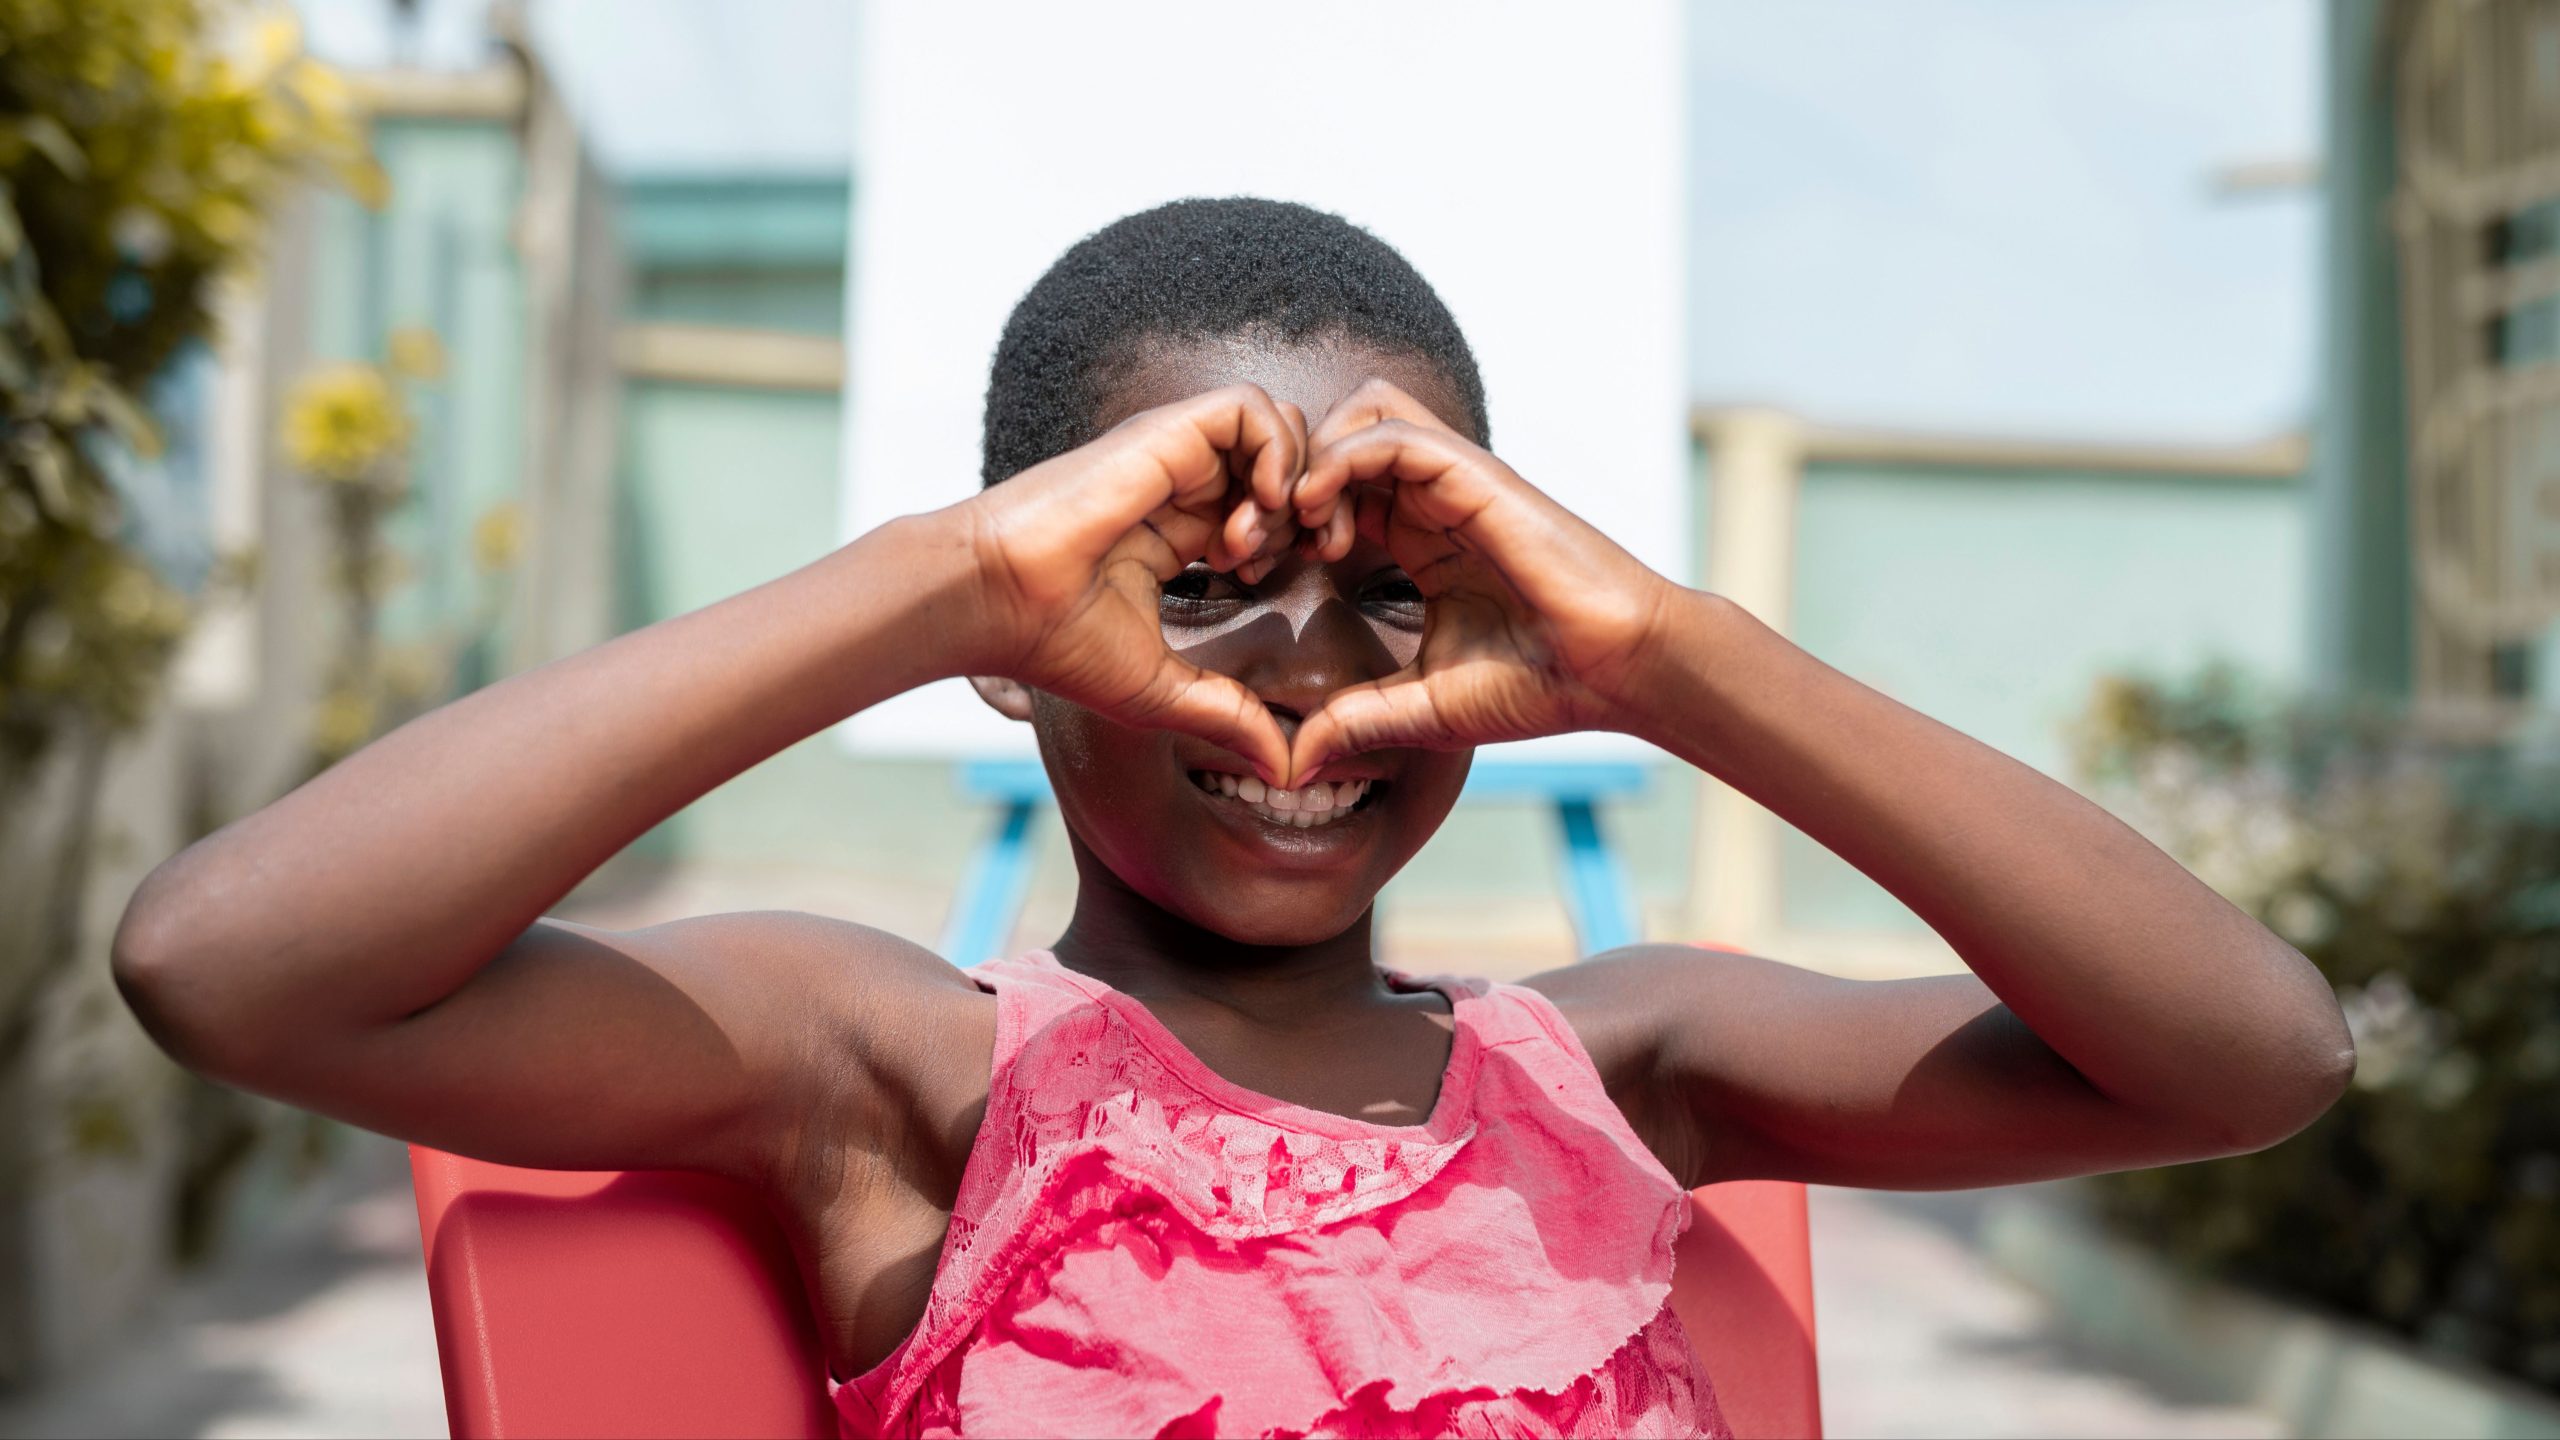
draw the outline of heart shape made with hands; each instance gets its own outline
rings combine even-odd
[[[1088,446],[1027,470],[972,502],[973,539],[1010,651],[979,673],[1000,673],[1127,723],[1190,732],[1246,759],[1270,783],[1293,787],[1321,778],[1326,764],[1360,751],[1402,746],[1449,749],[1614,724],[1623,687],[1659,618],[1668,583],[1393,385],[1373,380],[1336,405],[1311,434],[1300,412],[1245,384],[1142,412]],[[1197,559],[1256,584],[1292,549],[1325,563],[1341,560],[1362,535],[1383,544],[1427,598],[1423,637],[1413,662],[1394,674],[1336,691],[1288,736],[1261,699],[1231,677],[1197,667],[1162,642],[1162,586]]]

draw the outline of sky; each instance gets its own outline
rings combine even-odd
[[[1692,385],[1701,398],[1786,404],[1822,421],[2087,437],[2198,440],[2255,438],[2303,423],[2311,390],[2316,204],[2310,192],[2218,198],[2209,177],[2235,162],[2313,158],[2318,146],[2319,15],[2311,0],[1706,0],[1691,12]]]
[[[1708,402],[1781,404],[1823,423],[2070,438],[2205,442],[2254,439],[2303,424],[2312,387],[2315,203],[2310,192],[2216,195],[2210,177],[2234,163],[2313,159],[2318,143],[2319,4],[2311,0],[1694,0],[1688,10],[1691,393]],[[536,39],[607,168],[621,173],[830,170],[849,164],[858,15],[854,0],[528,0]],[[384,0],[303,0],[313,49],[347,63],[376,63],[388,53]],[[482,51],[483,0],[426,0],[416,54],[428,64],[467,64]]]

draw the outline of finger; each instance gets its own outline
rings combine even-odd
[[[1215,569],[1239,571],[1247,563],[1263,555],[1271,538],[1273,516],[1250,496],[1237,503],[1220,528],[1210,562]]]
[[[1388,420],[1401,420],[1421,427],[1448,428],[1428,407],[1388,381],[1373,376],[1332,408],[1308,438],[1309,458],[1329,444]],[[1331,488],[1310,490],[1303,475],[1292,491],[1292,503],[1303,525],[1319,529],[1328,523],[1340,492]]]
[[[1290,402],[1270,401],[1281,427],[1269,442],[1256,451],[1249,479],[1253,497],[1264,510],[1284,516],[1289,514],[1289,499],[1309,451],[1306,419],[1302,408]]]
[[[1292,788],[1322,779],[1326,764],[1369,750],[1393,747],[1451,749],[1450,730],[1438,714],[1429,687],[1411,668],[1387,677],[1338,690],[1301,723],[1290,749]]]
[[[1329,498],[1354,485],[1388,485],[1394,490],[1394,516],[1398,522],[1459,535],[1475,547],[1499,551],[1533,542],[1547,510],[1561,511],[1491,455],[1444,429],[1419,427],[1400,420],[1388,420],[1329,443],[1312,455],[1300,492]]]
[[[1217,568],[1232,568],[1220,561],[1221,533],[1217,517],[1167,505],[1144,516],[1106,554],[1102,563],[1107,569],[1122,555],[1137,556],[1158,586],[1171,579],[1195,561],[1206,559]]]
[[[1208,553],[1228,513],[1230,488],[1250,489],[1268,514],[1285,511],[1287,487],[1305,456],[1302,415],[1295,421],[1257,385],[1238,384],[1145,411],[1122,422],[1094,444],[1052,459],[1008,484],[1010,505],[1028,529],[1051,537],[1067,551],[1099,558],[1145,521],[1171,551],[1149,559],[1164,577]],[[1168,511],[1179,511],[1197,522],[1173,520]]]
[[[1288,555],[1302,550],[1303,535],[1298,526],[1284,512],[1279,516],[1266,517],[1272,531],[1258,554],[1246,557],[1236,570],[1237,577],[1247,585],[1260,584]]]
[[[1275,401],[1276,406],[1295,439],[1297,456],[1302,463],[1304,455],[1311,453],[1307,421],[1304,410],[1293,402],[1285,401]],[[1289,480],[1294,484],[1295,476],[1294,470]]]
[[[1258,463],[1244,479],[1251,495],[1247,503],[1238,507],[1240,518],[1229,521],[1230,542],[1241,556],[1282,554],[1296,542],[1299,528],[1289,501],[1308,450],[1304,409],[1291,402],[1275,401],[1275,406],[1292,437],[1293,449],[1286,461],[1285,474],[1275,486],[1267,483],[1269,467]]]
[[[1506,476],[1516,484],[1526,485],[1494,456],[1437,422],[1420,423],[1399,416],[1386,416],[1363,428],[1332,436],[1317,444],[1291,497],[1295,517],[1311,529],[1327,524],[1346,487],[1368,481],[1431,481],[1461,469],[1470,477]],[[1340,464],[1343,456],[1363,456],[1370,461],[1365,467]]]
[[[1319,558],[1329,563],[1339,561],[1347,556],[1357,539],[1357,505],[1337,505],[1325,524],[1318,547]]]
[[[1260,386],[1242,382],[1159,408],[1156,425],[1144,437],[1150,452],[1162,471],[1163,486],[1155,502],[1194,510],[1223,509],[1235,471],[1230,464],[1240,463],[1250,492],[1266,512],[1285,508],[1289,486],[1304,459],[1303,433]]]
[[[1365,381],[1331,409],[1308,438],[1310,450],[1390,419],[1457,432],[1421,401],[1383,378],[1373,377]]]
[[[1284,784],[1290,765],[1289,741],[1263,700],[1231,677],[1208,671],[1169,653],[1148,692],[1120,711],[1119,718],[1135,724],[1178,731],[1202,738],[1252,764],[1266,784]]]
[[[1228,453],[1247,462],[1243,473],[1250,495],[1266,513],[1286,511],[1290,493],[1307,454],[1305,419],[1299,407],[1272,400],[1258,385],[1234,386],[1236,408],[1229,414],[1234,425],[1233,438],[1226,446]]]
[[[1283,464],[1292,475],[1303,456],[1302,413],[1273,401],[1260,387],[1248,383],[1232,386],[1149,412],[1156,428],[1138,441],[1159,461],[1165,498],[1142,522],[1165,545],[1161,553],[1150,549],[1149,562],[1161,582],[1195,560],[1206,559],[1217,569],[1229,570],[1295,535],[1296,525],[1285,509],[1286,484],[1266,473]],[[1277,496],[1283,503],[1276,509],[1253,497],[1258,494]],[[1247,493],[1241,504],[1234,497],[1239,488]]]

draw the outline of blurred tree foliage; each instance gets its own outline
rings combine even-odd
[[[330,170],[369,197],[381,189],[335,75],[299,54],[297,30],[284,14],[203,0],[0,0],[0,814],[59,735],[76,726],[122,729],[145,715],[166,660],[188,621],[188,607],[126,545],[104,458],[113,446],[149,455],[158,442],[137,393],[187,345],[209,333],[214,281],[249,260],[266,208],[292,177]]]
[[[284,11],[213,0],[0,0],[0,837],[16,864],[42,855],[46,872],[18,890],[47,897],[33,923],[0,926],[0,1083],[15,1080],[35,1031],[36,1001],[84,952],[81,932],[110,738],[147,716],[193,607],[133,547],[111,478],[119,462],[156,453],[159,438],[139,396],[187,347],[208,337],[218,281],[249,266],[269,207],[297,177],[337,177],[370,201],[384,189],[336,76],[300,55],[296,29]],[[229,1166],[219,1126],[190,1126],[181,1212]],[[128,1118],[105,1096],[75,1101],[65,1119],[75,1148],[112,1138]],[[0,1177],[23,1181],[42,1153],[30,1131],[0,1125]],[[194,1098],[237,1112],[239,1099],[200,1085]],[[20,1244],[19,1215],[0,1217],[0,1243]],[[26,1357],[0,1346],[0,1371]]]
[[[2118,1223],[2198,1264],[2336,1307],[2546,1387],[2560,1388],[2560,765],[2543,745],[2447,742],[2394,715],[2275,701],[2219,670],[2177,685],[2116,678],[2103,683],[2081,727],[2081,761],[2093,788],[2122,814],[2316,962],[2339,993],[2359,1046],[2355,1083],[2339,1105],[2302,1135],[2257,1155],[2103,1178],[2104,1203]]]

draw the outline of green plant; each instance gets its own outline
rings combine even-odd
[[[128,544],[111,474],[118,453],[149,456],[159,442],[138,394],[184,347],[208,334],[213,283],[248,260],[262,209],[290,178],[328,164],[366,184],[370,175],[331,74],[297,55],[292,23],[208,0],[0,0],[0,823],[26,824],[43,762],[65,736],[74,740],[68,797],[39,848],[51,859],[48,914],[13,941],[0,984],[0,1064],[19,1044],[26,996],[78,951],[77,925],[108,739],[146,716],[191,609]]]
[[[39,998],[79,959],[110,742],[148,716],[193,608],[132,545],[113,479],[119,465],[158,451],[156,428],[141,396],[180,354],[210,337],[217,283],[251,267],[265,212],[288,184],[332,175],[370,199],[382,189],[336,77],[301,55],[289,11],[222,0],[0,0],[0,839],[13,863],[43,872],[21,890],[45,896],[40,912],[0,922],[0,1083],[22,1079]],[[112,1157],[132,1153],[135,1131],[115,1094],[79,1091],[56,1119],[78,1154]],[[0,1382],[23,1357],[24,1294],[0,1294]],[[27,1126],[0,1126],[0,1176],[22,1183],[40,1153]]]
[[[2128,818],[2313,960],[2337,989],[2359,1046],[2355,1083],[2338,1105],[2303,1134],[2264,1152],[2217,1162],[2105,1177],[2100,1193],[2116,1221],[2203,1266],[2321,1301],[2545,1386],[2560,1387],[2560,764],[2528,740],[2489,744],[2437,738],[2404,716],[2283,702],[2215,671],[2178,685],[2121,679],[2103,683],[2081,729],[2081,762],[2093,786]]]
[[[264,208],[290,179],[327,166],[369,194],[378,188],[333,74],[299,55],[289,19],[211,0],[0,0],[0,809],[4,809],[56,738],[78,726],[124,729],[147,713],[161,671],[187,621],[187,606],[126,545],[108,467],[110,451],[154,452],[155,429],[136,395],[187,345],[209,334],[213,282],[250,259]]]

